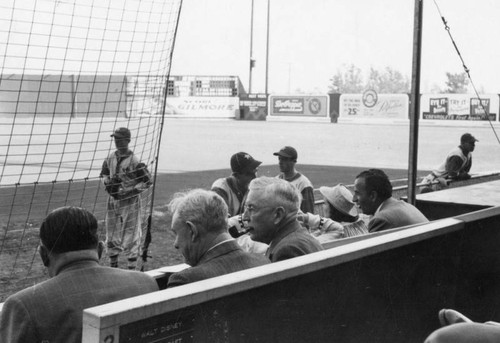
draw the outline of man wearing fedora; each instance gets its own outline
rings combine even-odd
[[[354,191],[353,202],[356,203],[364,214],[372,216],[367,227],[369,232],[374,232],[415,224],[428,222],[428,220],[417,208],[410,204],[401,200],[398,200],[392,197],[392,186],[388,177],[381,169],[371,169],[361,172],[356,178],[354,184]]]
[[[349,237],[366,234],[368,233],[368,220],[367,216],[359,214],[355,203],[352,201],[353,197],[352,193],[341,183],[333,187],[320,187],[320,192],[323,196],[323,216],[307,213],[299,214],[299,220],[320,242],[324,242],[336,239]]]
[[[298,172],[295,168],[298,155],[296,149],[290,146],[286,146],[273,154],[274,156],[278,156],[279,160],[279,168],[281,173],[277,177],[287,181],[297,188],[301,196],[300,210],[305,213],[314,213],[314,202],[313,186],[310,180],[304,175]]]
[[[131,133],[128,128],[120,127],[110,136],[114,138],[116,150],[108,156],[103,163],[100,175],[107,191],[110,196],[107,203],[106,226],[107,253],[110,259],[110,267],[118,267],[118,257],[121,252],[125,253],[128,263],[128,269],[136,269],[137,259],[140,253],[142,230],[142,207],[140,193],[152,185],[151,176],[145,164],[141,163],[129,147],[131,139]]]
[[[243,212],[243,206],[244,198],[247,192],[250,181],[256,177],[257,169],[262,162],[254,159],[251,155],[245,152],[239,152],[231,156],[230,163],[232,173],[229,177],[217,179],[212,185],[211,189],[222,197],[228,206],[230,218]]]
[[[460,145],[449,152],[444,162],[423,179],[422,182],[430,184],[432,181],[437,180],[443,185],[447,185],[449,180],[466,180],[471,177],[469,173],[472,165],[472,153],[475,148],[475,144],[478,140],[469,133],[465,133],[461,136]]]

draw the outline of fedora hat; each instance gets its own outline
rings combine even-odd
[[[353,201],[352,202],[353,197],[352,193],[342,184],[339,184],[333,187],[329,187],[323,186],[319,188],[320,192],[331,205],[344,214],[354,217],[358,216],[358,211]]]

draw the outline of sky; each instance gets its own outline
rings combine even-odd
[[[367,73],[371,67],[379,70],[390,66],[411,78],[412,66],[414,11],[415,4],[414,0],[270,0],[269,78],[267,87],[271,93],[292,93],[299,90],[310,93],[327,93],[330,78],[339,70],[353,63]],[[500,37],[500,26],[497,21],[500,14],[500,1],[490,0],[423,0],[423,19],[421,79],[421,92],[428,92],[436,87],[445,88],[446,72],[461,73],[464,69],[437,10],[436,3],[447,23],[478,90],[485,93],[500,93],[500,50],[495,37]],[[171,71],[171,75],[238,75],[247,91],[249,84],[251,0],[184,0],[179,23]],[[256,66],[253,70],[252,92],[261,92],[265,91],[266,31],[267,0],[254,0],[253,56],[256,60]]]

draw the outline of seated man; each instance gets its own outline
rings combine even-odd
[[[500,342],[500,324],[496,322],[476,323],[455,310],[443,309],[439,312],[439,318],[440,322],[443,327],[433,332],[425,341],[425,343],[463,343],[467,342],[484,343],[489,343]]]
[[[434,170],[421,181],[424,183],[431,183],[435,180],[439,180],[441,184],[446,185],[448,180],[466,180],[470,178],[469,172],[472,165],[472,153],[475,148],[475,144],[478,140],[469,133],[465,133],[461,136],[460,145],[449,152],[445,160],[438,168]]]
[[[9,297],[3,307],[0,320],[0,341],[12,343],[21,342],[45,342],[56,343],[81,342],[83,309],[159,290],[155,279],[143,273],[100,266],[98,260],[102,251],[102,244],[98,243],[97,229],[98,225],[96,218],[88,211],[75,207],[64,207],[55,210],[46,217],[40,228],[40,236],[41,244],[39,250],[43,263],[47,268],[50,279],[21,291]]]
[[[171,275],[167,287],[173,287],[262,265],[270,262],[262,255],[244,252],[234,239],[227,233],[227,226],[228,208],[222,197],[214,192],[201,189],[195,189],[185,193],[180,193],[169,203],[169,211],[173,214],[171,228],[175,235],[174,247],[180,250],[185,260],[191,267]]]
[[[376,169],[370,169],[360,173],[355,179],[353,200],[361,209],[364,214],[373,216],[370,220],[368,226],[368,231],[373,232],[400,227],[408,225],[428,222],[428,219],[414,206],[405,202],[392,197],[392,186],[387,176],[382,170]]]
[[[368,216],[359,214],[356,205],[352,202],[353,197],[351,192],[342,183],[332,187],[321,186],[319,190],[323,197],[323,209],[324,217],[310,213],[299,213],[299,220],[321,243],[336,239],[368,234]]]
[[[261,177],[251,181],[248,195],[243,216],[243,220],[248,222],[248,232],[252,240],[264,243],[270,245],[265,255],[273,262],[279,261],[323,250],[321,245],[305,228],[301,226],[297,219],[300,201],[299,194],[296,188],[288,182],[277,178]]]

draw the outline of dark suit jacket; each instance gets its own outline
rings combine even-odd
[[[272,240],[266,253],[266,256],[273,262],[279,261],[323,250],[323,248],[317,239],[312,236],[295,218],[294,220],[287,223],[281,228],[278,231],[276,237]]]
[[[170,276],[167,287],[173,287],[222,275],[246,269],[263,265],[270,262],[263,255],[248,253],[242,250],[235,240],[230,240],[222,243],[207,251],[196,266],[185,269]]]
[[[379,231],[415,224],[428,222],[428,219],[414,206],[403,201],[391,197],[384,202],[379,210],[370,221],[368,227],[369,232]]]
[[[84,309],[142,294],[159,290],[156,281],[144,273],[100,266],[97,259],[88,258],[73,261],[63,266],[55,277],[21,291],[9,297],[3,307],[0,320],[0,342],[19,343],[33,342],[68,343],[76,342],[80,343],[82,338],[82,317]]]

